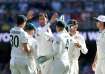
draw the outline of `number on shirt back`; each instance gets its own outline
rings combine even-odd
[[[11,35],[10,36],[11,40],[10,40],[12,47],[16,47],[16,49],[19,45],[19,38],[16,34],[15,36]]]
[[[65,47],[68,51],[69,45],[69,39],[66,40],[66,45]]]

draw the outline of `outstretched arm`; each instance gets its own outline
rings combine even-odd
[[[97,59],[98,57],[97,58],[98,55],[96,51],[96,57],[95,55],[94,61],[92,65],[93,72],[94,70],[95,72],[96,68]]]

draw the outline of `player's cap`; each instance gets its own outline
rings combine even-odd
[[[25,27],[25,30],[36,30],[35,26],[31,23],[27,23]]]
[[[74,20],[70,20],[68,23],[68,24],[70,27],[74,25],[78,25],[78,21],[73,19]]]
[[[100,15],[96,18],[95,19],[101,22],[105,22],[105,16],[104,15]]]
[[[28,20],[27,19],[24,15],[18,15],[17,18],[17,24],[19,25]]]
[[[66,24],[62,21],[58,20],[56,23],[56,26],[65,28]]]

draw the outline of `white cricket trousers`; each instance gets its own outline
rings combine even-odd
[[[47,61],[40,65],[41,69],[41,74],[49,74],[49,70],[51,67],[51,66],[53,59],[51,59]]]
[[[105,74],[105,59],[99,59],[97,62],[96,66],[96,70],[95,74]]]
[[[33,67],[33,70],[31,65],[30,68],[28,65],[24,64],[10,64],[11,73],[14,74],[36,74],[36,72]]]
[[[79,71],[78,60],[74,60],[70,61],[70,74],[79,74]]]
[[[49,70],[49,73],[47,74],[69,74],[69,64],[67,65],[65,65],[62,61],[58,59],[59,60],[55,60],[53,61]],[[66,61],[66,60],[65,59],[65,61]]]

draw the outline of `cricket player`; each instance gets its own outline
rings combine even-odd
[[[37,55],[38,45],[36,40],[37,39],[33,38],[33,34],[34,34],[36,29],[32,23],[27,23],[26,27],[25,25],[25,30],[28,34],[28,43],[31,48],[31,52],[32,53],[28,54],[27,58],[28,56],[28,61],[27,59],[28,64],[27,64],[30,71],[30,74],[37,74],[37,61],[36,63]]]
[[[33,74],[31,73],[30,73],[29,68],[28,70],[27,59],[27,55],[30,54],[31,50],[28,44],[28,34],[22,29],[25,27],[27,19],[24,15],[18,15],[17,18],[16,22],[17,20],[17,26],[16,26],[10,30],[10,40],[12,49],[11,52],[11,56],[10,65],[11,73],[13,74]]]
[[[84,54],[85,54],[89,51],[88,50],[86,47],[85,40],[81,34],[77,31],[78,27],[78,24],[76,20],[72,20],[69,22],[70,28],[69,26],[70,30],[69,28],[69,34],[72,38],[74,42],[74,47],[70,48],[69,52],[70,66],[70,74],[79,74],[78,60],[80,56],[80,51]]]
[[[56,26],[57,33],[54,35],[53,46],[53,52],[52,53],[54,57],[53,56],[53,61],[51,66],[49,70],[49,73],[47,74],[69,74],[69,61],[68,50],[70,46],[71,45],[74,43],[71,43],[70,37],[68,33],[63,30],[65,30],[64,27],[65,29],[65,24],[61,21],[57,21]]]
[[[95,66],[94,65],[96,64],[96,67],[95,74],[105,74],[105,16],[104,15],[100,15],[96,18],[97,22],[96,25],[100,32],[99,32],[96,43],[97,45],[97,51],[95,59],[93,65],[93,69]]]
[[[40,58],[44,56],[44,57],[48,57],[52,52],[52,36],[53,36],[50,27],[49,29],[50,23],[48,23],[48,19],[47,14],[43,13],[40,13],[39,16],[39,20],[40,28],[39,26],[36,32],[36,35],[35,36],[37,40],[39,45],[38,56]],[[48,71],[48,70],[50,63],[52,60],[49,60],[45,62],[40,64],[42,74],[49,74],[47,73]],[[51,22],[54,21],[55,21],[56,16],[54,16],[56,15],[52,16],[52,18]],[[39,61],[38,61],[39,63],[41,62]]]

